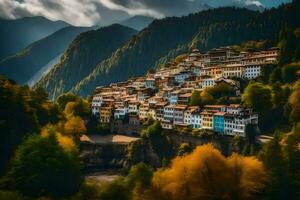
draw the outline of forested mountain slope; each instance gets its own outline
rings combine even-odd
[[[27,17],[19,19],[13,20],[0,19],[0,61],[6,57],[19,51],[24,48],[30,44],[47,36],[62,28],[66,27],[70,25],[65,22],[61,21],[52,21],[43,17]]]
[[[8,57],[0,61],[0,74],[3,74],[19,83],[24,84],[37,72],[50,61],[59,55],[63,53],[68,46],[71,41],[79,34],[90,29],[86,27],[78,27],[68,26],[70,27],[63,28],[48,36],[42,39],[35,42],[16,54]]]
[[[136,30],[121,25],[115,24],[114,25],[83,33],[76,37],[65,52],[61,58],[59,63],[43,78],[36,85],[46,87],[51,97],[54,97],[64,92],[68,91],[76,84],[85,77],[90,74],[96,65],[103,60],[107,58],[116,50],[120,47],[124,45],[133,35],[137,33]]]

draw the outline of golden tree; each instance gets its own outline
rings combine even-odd
[[[221,153],[210,144],[197,147],[191,154],[181,157],[174,158],[170,168],[161,170],[155,173],[153,180],[154,198],[158,199],[185,200],[217,199],[232,200],[232,199],[241,200],[253,199],[256,193],[260,192],[263,188],[266,180],[266,175],[262,163],[253,157],[245,157],[235,154],[228,158],[224,157]]]

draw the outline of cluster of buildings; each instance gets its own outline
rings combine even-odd
[[[92,101],[92,110],[93,114],[98,116],[101,123],[110,123],[114,131],[119,132],[125,129],[131,132],[138,132],[141,122],[150,117],[161,122],[163,129],[172,129],[175,127],[188,127],[198,129],[208,129],[223,135],[238,135],[245,136],[245,128],[247,124],[258,124],[258,115],[238,104],[230,105],[206,105],[202,108],[195,106],[189,106],[192,94],[196,90],[201,91],[207,88],[215,86],[219,84],[227,84],[233,88],[233,96],[239,96],[240,92],[239,83],[236,78],[247,79],[254,79],[260,76],[263,67],[268,64],[272,64],[276,63],[279,55],[279,48],[272,48],[265,51],[255,52],[238,52],[229,47],[224,47],[213,49],[204,54],[200,53],[197,49],[193,50],[188,56],[179,63],[170,67],[158,70],[154,73],[149,73],[143,77],[130,78],[125,82],[114,83],[106,87],[96,87]]]

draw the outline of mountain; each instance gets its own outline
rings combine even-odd
[[[33,75],[37,72],[53,59],[64,52],[68,46],[71,41],[79,34],[90,29],[86,27],[66,27],[59,30],[49,36],[35,42],[27,47],[16,54],[8,57],[0,61],[0,74],[3,74],[19,83],[23,84],[30,80]]]
[[[48,90],[50,97],[54,97],[66,91],[68,91],[76,84],[81,80],[91,73],[95,66],[102,61],[110,57],[112,53],[125,44],[137,31],[128,27],[123,26],[118,24],[115,24],[110,26],[101,28],[96,30],[89,31],[81,34],[74,39],[62,56],[59,63],[55,67],[50,70],[51,71],[36,84],[42,86],[48,88]]]
[[[120,23],[120,24],[125,26],[130,27],[136,30],[141,30],[148,26],[154,19],[155,21],[155,18],[144,16],[136,16],[132,17],[121,22]]]
[[[27,17],[19,19],[13,20],[0,19],[0,60],[10,55],[19,51],[27,46],[32,43],[49,35],[62,28],[66,27],[70,25],[62,21],[52,21],[47,19],[43,17]]]
[[[142,75],[150,69],[156,67],[174,57],[193,48],[197,48],[202,51],[206,51],[212,48],[236,44],[251,40],[269,40],[275,46],[280,31],[286,22],[287,14],[294,5],[284,5],[276,9],[272,9],[261,12],[252,11],[244,8],[222,8],[212,9],[183,17],[171,17],[153,21],[148,27],[140,32],[120,48],[115,51],[106,59],[101,61],[94,66],[90,65],[91,73],[79,82],[74,81],[67,87],[62,87],[61,82],[70,81],[73,77],[58,73],[50,73],[36,85],[45,87],[51,96],[55,97],[63,92],[72,91],[83,96],[91,95],[96,86],[103,85],[107,85],[113,82],[124,81],[130,77]],[[297,12],[295,10],[293,18],[297,18]]]

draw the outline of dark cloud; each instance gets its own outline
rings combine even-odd
[[[84,25],[89,26],[97,24],[104,25],[121,21],[131,16],[138,15],[149,16],[159,18],[166,16],[179,16],[203,10],[210,7],[229,6],[252,6],[254,5],[268,7],[275,6],[290,0],[0,0],[0,18],[6,18],[13,19],[28,16],[43,16],[53,20],[63,20],[74,25]]]

